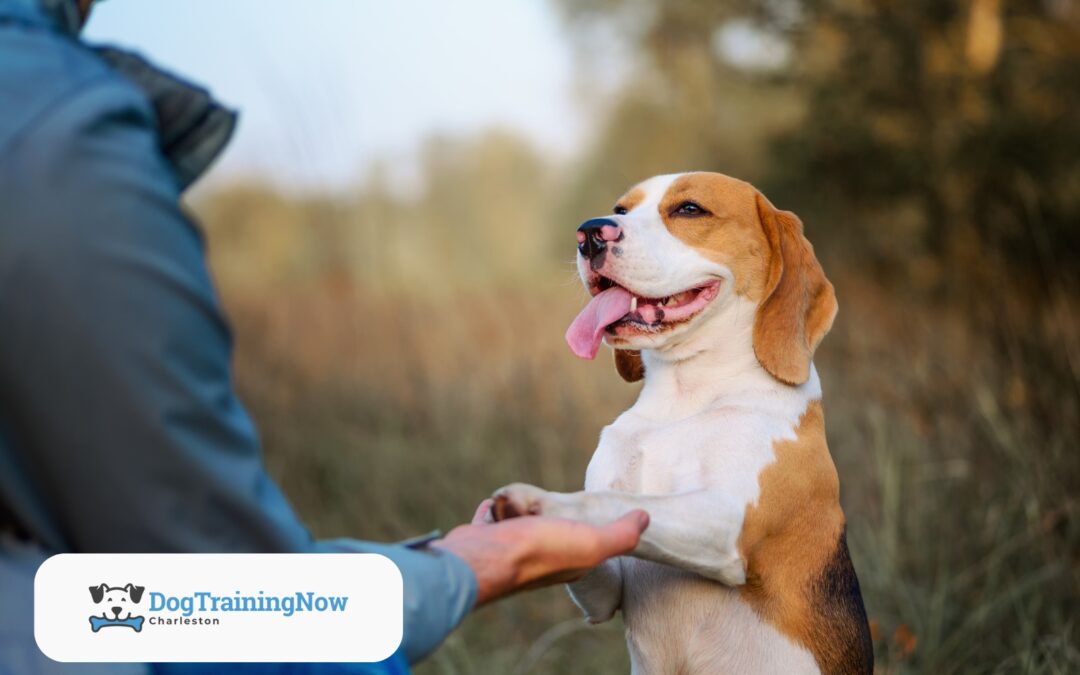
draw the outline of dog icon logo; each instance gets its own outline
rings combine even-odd
[[[145,617],[133,615],[134,606],[140,603],[145,590],[144,586],[136,586],[130,583],[122,587],[112,587],[104,583],[89,587],[89,591],[94,603],[98,605],[103,605],[100,615],[93,615],[88,618],[93,632],[97,632],[104,627],[121,626],[131,627],[135,632],[141,632]]]

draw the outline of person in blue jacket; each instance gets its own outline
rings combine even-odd
[[[203,172],[226,144],[236,119],[205,92],[125,52],[86,46],[77,37],[93,0],[0,0],[0,673],[213,672],[214,666],[192,664],[108,666],[57,664],[37,651],[32,632],[32,580],[39,562],[58,552],[378,552],[395,561],[405,579],[404,640],[398,654],[383,664],[249,664],[227,672],[402,672],[431,652],[473,607],[529,586],[565,580],[610,557],[633,550],[649,519],[637,511],[601,529],[551,518],[528,518],[487,525],[479,519],[435,541],[394,545],[348,540],[314,541],[263,467],[255,428],[231,387],[229,330],[208,274],[200,231],[179,206],[180,193]]]

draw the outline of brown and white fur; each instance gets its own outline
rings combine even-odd
[[[838,311],[835,295],[795,214],[778,210],[750,184],[720,174],[690,173],[654,177],[632,188],[618,202],[612,217],[620,232],[598,264],[594,256],[578,255],[578,267],[585,285],[594,293],[614,282],[641,298],[663,298],[720,281],[720,292],[692,317],[672,324],[642,325],[627,320],[608,327],[604,340],[615,349],[617,370],[626,380],[646,380],[637,402],[601,432],[599,445],[587,469],[584,492],[556,493],[520,483],[496,492],[496,517],[536,513],[604,525],[639,507],[650,513],[651,523],[631,557],[611,559],[568,588],[590,623],[605,622],[622,609],[633,674],[872,673],[872,646],[858,583],[849,557],[837,475],[826,442],[819,379],[811,358]]]

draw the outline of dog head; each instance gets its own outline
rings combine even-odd
[[[754,307],[752,349],[759,364],[776,379],[795,386],[808,380],[813,351],[830,328],[838,307],[834,292],[803,233],[802,222],[792,213],[778,210],[752,185],[720,174],[697,172],[655,177],[638,184],[617,201],[612,215],[585,221],[578,230],[578,270],[593,299],[567,331],[567,340],[577,355],[593,359],[602,339],[616,350],[616,369],[630,382],[642,378],[641,349],[672,350],[738,304],[748,302]]]
[[[89,588],[92,599],[95,604],[103,604],[102,618],[119,621],[129,619],[131,615],[132,607],[140,602],[145,589],[146,588],[129,583],[122,587],[111,587],[103,583]]]

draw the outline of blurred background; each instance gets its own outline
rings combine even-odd
[[[87,37],[131,46],[209,87],[243,114],[235,144],[190,196],[189,207],[205,225],[213,272],[235,328],[237,385],[260,427],[270,469],[316,534],[391,540],[462,522],[494,487],[519,479],[557,490],[578,490],[600,429],[631,403],[638,389],[619,380],[606,354],[588,364],[572,357],[561,335],[586,298],[573,269],[576,224],[606,211],[626,188],[649,175],[691,169],[718,170],[758,184],[776,205],[799,213],[841,300],[837,324],[818,352],[831,448],[839,470],[850,543],[873,628],[879,673],[1080,673],[1080,222],[1080,3],[1075,0],[723,0],[528,0],[267,3],[256,0],[110,1],[96,9]],[[476,611],[418,673],[627,673],[620,622],[589,629],[559,587]]]

